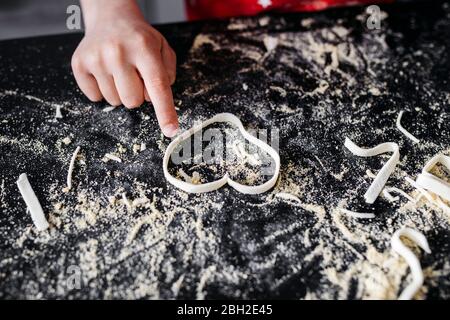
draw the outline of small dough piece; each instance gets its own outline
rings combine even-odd
[[[340,208],[340,211],[344,213],[353,218],[362,219],[370,219],[375,218],[375,214],[374,213],[356,212],[352,211],[342,208]]]
[[[241,193],[250,194],[257,194],[265,192],[272,188],[276,184],[280,170],[280,158],[278,152],[269,145],[247,132],[239,119],[234,115],[230,113],[221,113],[182,133],[172,141],[166,149],[163,161],[163,167],[164,175],[168,182],[185,191],[191,193],[202,193],[216,190],[228,183],[232,187]],[[171,175],[168,170],[168,166],[171,155],[177,146],[183,141],[191,137],[195,133],[216,122],[222,123],[223,122],[230,123],[236,126],[244,137],[246,139],[269,154],[275,161],[275,168],[274,175],[267,181],[261,185],[253,186],[244,185],[232,180],[227,173],[220,179],[215,181],[202,184],[196,184],[180,180]]]
[[[116,107],[114,106],[111,106],[103,108],[102,112],[110,112],[116,109]]]
[[[30,213],[33,222],[36,227],[39,231],[45,231],[49,226],[49,224],[45,217],[43,210],[40,203],[35,194],[29,182],[26,174],[22,173],[17,181],[17,185]]]
[[[55,118],[57,119],[61,119],[63,118],[61,110],[61,105],[56,105],[56,109]]]
[[[121,163],[122,161],[122,159],[115,155],[114,154],[106,153],[105,156],[106,159],[115,161]]]
[[[68,192],[72,187],[72,176],[76,159],[80,150],[80,146],[77,146],[77,147],[72,155],[70,162],[67,178],[67,187],[63,189],[64,192]]]
[[[396,125],[397,129],[403,133],[404,135],[410,139],[415,143],[419,143],[421,141],[413,135],[404,128],[401,124],[401,119],[404,112],[402,109],[399,114],[396,121]]]

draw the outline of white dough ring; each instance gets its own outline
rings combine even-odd
[[[280,158],[278,152],[270,146],[261,140],[253,136],[246,131],[241,121],[234,115],[230,113],[221,113],[182,133],[172,141],[166,149],[163,161],[163,169],[165,178],[173,185],[189,193],[202,193],[216,190],[228,183],[232,187],[241,193],[250,194],[257,194],[265,192],[272,188],[276,183],[279,175],[280,167]],[[227,173],[218,180],[202,184],[195,184],[183,181],[176,178],[169,173],[168,168],[169,160],[171,155],[179,143],[183,141],[204,128],[216,122],[226,122],[235,125],[246,139],[268,153],[275,161],[275,171],[271,179],[260,185],[252,186],[244,185],[232,180]]]

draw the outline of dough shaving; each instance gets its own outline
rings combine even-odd
[[[428,253],[431,253],[427,240],[423,234],[413,229],[404,227],[395,232],[392,237],[391,241],[392,249],[406,260],[411,270],[413,280],[403,291],[400,295],[398,299],[401,300],[409,300],[413,298],[422,285],[424,278],[421,266],[419,261],[415,254],[404,244],[400,238],[402,236],[409,238],[417,244],[424,250]]]
[[[400,131],[407,137],[415,143],[419,143],[421,141],[413,135],[404,128],[401,124],[401,119],[403,115],[404,111],[402,109],[399,114],[396,121],[396,126],[399,131]]]

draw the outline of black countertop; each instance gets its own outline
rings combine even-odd
[[[0,42],[0,298],[339,298],[395,298],[410,280],[409,269],[403,259],[391,252],[390,239],[394,231],[405,225],[425,233],[433,253],[427,254],[417,249],[426,276],[420,298],[450,298],[450,215],[422,200],[415,204],[401,196],[395,203],[382,196],[372,205],[364,204],[363,195],[370,184],[367,168],[376,173],[387,157],[357,158],[342,146],[346,136],[364,148],[388,141],[400,143],[401,162],[387,184],[417,195],[404,176],[416,177],[427,160],[439,151],[449,154],[450,116],[450,6],[438,2],[385,6],[380,30],[366,30],[364,8],[359,7],[304,14],[274,15],[223,21],[158,26],[178,54],[178,79],[173,88],[182,129],[222,111],[238,115],[246,127],[279,130],[282,171],[276,189],[261,195],[243,195],[228,186],[202,196],[183,193],[167,183],[162,173],[162,156],[170,140],[161,137],[151,106],[130,111],[122,108],[103,113],[104,103],[92,104],[78,90],[71,74],[70,57],[82,35],[53,36]],[[26,172],[52,226],[47,232],[36,231],[15,183],[21,172]],[[74,188],[63,193],[70,157],[77,146],[82,148],[73,173]],[[422,141],[416,145],[397,130],[394,122],[400,110],[406,110],[401,123]],[[340,212],[337,208],[376,213],[374,220],[353,219]],[[106,152],[119,154],[123,163],[101,161]],[[137,205],[128,209],[121,194]],[[55,120],[55,109],[60,107],[64,118]],[[283,192],[297,196],[298,200],[283,197]],[[146,150],[132,149],[145,143]]]

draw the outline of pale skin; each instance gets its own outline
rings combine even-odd
[[[166,40],[159,32],[146,22],[135,0],[81,0],[86,30],[85,35],[73,55],[72,60],[72,67],[75,78],[80,89],[91,101],[97,102],[103,99],[113,106],[123,105],[128,108],[137,108],[145,101],[152,101],[161,130],[166,137],[173,137],[178,132],[178,120],[173,100],[171,88],[176,76],[176,55]]]

